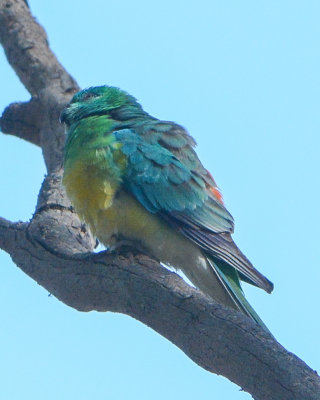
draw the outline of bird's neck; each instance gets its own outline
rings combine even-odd
[[[142,124],[148,123],[148,121],[155,121],[156,119],[150,115],[141,108],[131,107],[125,107],[116,110],[112,113],[111,111],[110,115],[113,121],[113,129],[117,130],[129,128],[133,128]]]

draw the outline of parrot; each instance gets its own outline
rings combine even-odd
[[[202,164],[195,151],[196,142],[186,129],[176,123],[158,119],[148,114],[134,97],[118,87],[104,85],[84,89],[74,95],[71,101],[61,113],[60,120],[66,127],[63,182],[67,194],[76,212],[89,227],[93,235],[105,246],[110,249],[119,241],[134,243],[152,257],[166,265],[183,272],[195,287],[220,304],[243,313],[269,332],[266,326],[245,298],[241,281],[251,284],[271,293],[274,285],[254,267],[233,241],[234,221],[224,204],[221,193],[211,174]]]

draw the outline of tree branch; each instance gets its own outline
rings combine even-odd
[[[3,133],[13,135],[36,145],[40,146],[40,131],[42,123],[41,122],[42,118],[41,107],[37,98],[32,98],[29,102],[23,103],[14,103],[10,105],[5,109],[1,118],[0,119],[0,128]]]
[[[1,217],[0,218],[0,249],[4,250],[10,254],[10,249],[12,248],[12,244],[17,242],[17,234],[20,230],[25,231],[27,224],[20,222],[22,223],[14,223],[5,219]]]
[[[79,88],[76,82],[61,65],[49,47],[46,33],[33,17],[26,3],[21,0],[0,0],[0,41],[3,46],[9,62],[24,85],[33,97],[29,105],[10,106],[1,118],[1,127],[6,132],[23,138],[37,144],[40,143],[48,171],[53,171],[61,166],[62,152],[64,144],[64,130],[58,123],[58,118],[63,107],[69,102],[71,97]],[[27,113],[27,109],[33,112],[36,117],[41,113],[41,118],[36,118],[33,124],[30,124],[30,119]],[[14,112],[18,118],[15,123],[11,122]],[[25,124],[26,128],[21,130],[21,126]]]
[[[17,74],[23,84],[32,96],[39,96],[40,92],[49,86],[54,87],[62,94],[71,94],[78,89],[76,82],[65,70],[58,61],[56,57],[49,48],[47,36],[44,30],[36,21],[32,16],[27,4],[23,1],[19,0],[0,0],[0,40],[4,48],[7,57],[10,64]]]
[[[315,400],[319,398],[320,382],[316,373],[294,355],[288,352],[256,324],[241,314],[218,304],[187,284],[175,274],[166,270],[157,263],[146,256],[123,251],[117,255],[104,252],[97,254],[75,252],[70,233],[62,221],[73,219],[76,215],[67,209],[52,207],[39,212],[28,226],[11,226],[7,228],[15,231],[6,247],[15,263],[27,274],[66,304],[80,311],[108,311],[124,313],[146,324],[176,345],[198,364],[209,371],[225,376],[252,394],[255,399],[264,400]],[[0,244],[3,236],[1,227],[6,223],[0,223]],[[82,245],[83,239],[78,236],[78,243]],[[46,237],[46,233],[50,233],[52,242]],[[75,234],[80,228],[73,225]]]
[[[0,247],[9,253],[16,264],[28,275],[66,304],[81,311],[91,310],[121,312],[131,316],[151,327],[176,345],[198,364],[209,371],[224,375],[260,400],[314,400],[319,399],[320,381],[316,373],[295,356],[287,351],[257,325],[243,315],[220,305],[189,286],[175,274],[168,271],[146,256],[127,249],[115,254],[91,254],[96,242],[74,212],[61,185],[61,163],[64,140],[63,130],[58,121],[59,112],[78,88],[72,77],[65,71],[49,48],[45,32],[31,15],[29,9],[23,0],[0,0],[0,38],[10,63],[33,97],[30,102],[11,105],[5,111],[1,120],[1,127],[4,132],[18,136],[41,146],[49,173],[42,186],[39,196],[36,211],[30,223],[13,223],[0,218]]]

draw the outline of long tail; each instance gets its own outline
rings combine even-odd
[[[212,259],[208,257],[207,260],[214,272],[216,276],[227,293],[235,308],[242,312],[252,319],[266,331],[270,334],[271,333],[255,311],[246,299],[242,290],[241,286],[238,271],[221,261],[212,260]],[[214,294],[212,297],[214,298]]]

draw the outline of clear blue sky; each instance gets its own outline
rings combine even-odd
[[[32,11],[47,30],[51,46],[60,60],[82,87],[104,84],[116,85],[128,91],[140,100],[146,110],[158,118],[176,121],[187,128],[197,141],[200,158],[214,176],[222,191],[226,204],[236,220],[235,240],[252,262],[275,283],[275,290],[271,296],[246,285],[245,291],[251,303],[281,343],[315,369],[320,370],[319,323],[320,240],[319,135],[320,52],[319,1],[234,1],[187,1],[97,0],[76,2],[29,0]],[[112,399],[167,399],[208,399],[247,400],[251,397],[229,382],[201,369],[170,343],[143,325],[125,316],[108,313],[79,313],[59,302],[19,270],[5,253],[1,252],[0,307],[1,312],[0,351],[1,400]],[[0,135],[0,215],[13,220],[28,220],[34,210],[38,191],[45,172],[41,152],[38,148],[15,138]],[[0,110],[11,102],[30,98],[0,52],[1,81]]]

